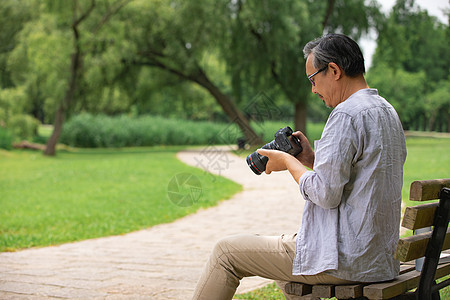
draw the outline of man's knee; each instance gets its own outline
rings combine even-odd
[[[213,249],[213,256],[214,256],[219,259],[223,257],[224,256],[229,256],[229,255],[239,251],[239,249],[242,244],[243,239],[245,239],[245,235],[233,235],[235,236],[230,236],[223,238],[216,243]]]

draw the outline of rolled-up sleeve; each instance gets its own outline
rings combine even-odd
[[[315,141],[315,159],[313,171],[308,171],[303,174],[299,180],[299,185],[300,191],[304,199],[322,207],[328,209],[334,208],[340,205],[345,185],[349,182],[351,174],[351,167],[357,153],[358,144],[356,131],[351,117],[344,113],[337,113],[331,115],[325,127],[320,141]]]

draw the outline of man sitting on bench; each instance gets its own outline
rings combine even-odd
[[[306,74],[312,85],[312,91],[328,106],[334,108],[328,119],[320,140],[315,142],[315,152],[311,149],[308,139],[300,132],[293,133],[301,142],[303,150],[296,158],[282,151],[261,149],[257,152],[269,158],[265,172],[289,170],[306,201],[299,234],[275,236],[241,235],[225,238],[217,243],[207,263],[195,290],[194,299],[232,299],[241,278],[249,276],[259,276],[275,280],[284,288],[280,282],[299,282],[309,284],[346,284],[389,280],[397,276],[399,271],[399,263],[393,257],[398,239],[401,210],[403,167],[406,157],[405,138],[399,118],[393,107],[386,100],[379,96],[377,90],[369,88],[364,78],[365,69],[363,55],[357,43],[345,35],[329,34],[308,43],[303,49],[306,60]],[[288,211],[296,207],[285,207]]]

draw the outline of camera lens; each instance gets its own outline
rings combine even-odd
[[[265,156],[261,155],[255,151],[249,155],[248,155],[246,159],[247,163],[250,168],[255,174],[259,175],[265,171],[268,160],[269,159]],[[276,149],[275,146],[274,141],[271,142],[263,146],[262,149]]]
[[[266,166],[268,159],[267,157],[263,156],[256,152],[253,152],[253,153],[247,156],[246,160],[248,165],[253,172],[258,175],[265,171]]]

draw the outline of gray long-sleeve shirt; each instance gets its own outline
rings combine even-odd
[[[399,118],[393,107],[373,89],[364,89],[355,93],[335,108],[330,115],[320,140],[315,142],[315,160],[313,170],[305,173],[299,180],[300,191],[306,201],[301,225],[297,239],[297,245],[293,268],[293,275],[314,275],[325,271],[332,276],[348,280],[365,282],[391,279],[398,275],[399,263],[393,257],[398,240],[401,209],[401,195],[403,175],[403,167],[406,157],[406,150],[404,134]]]

